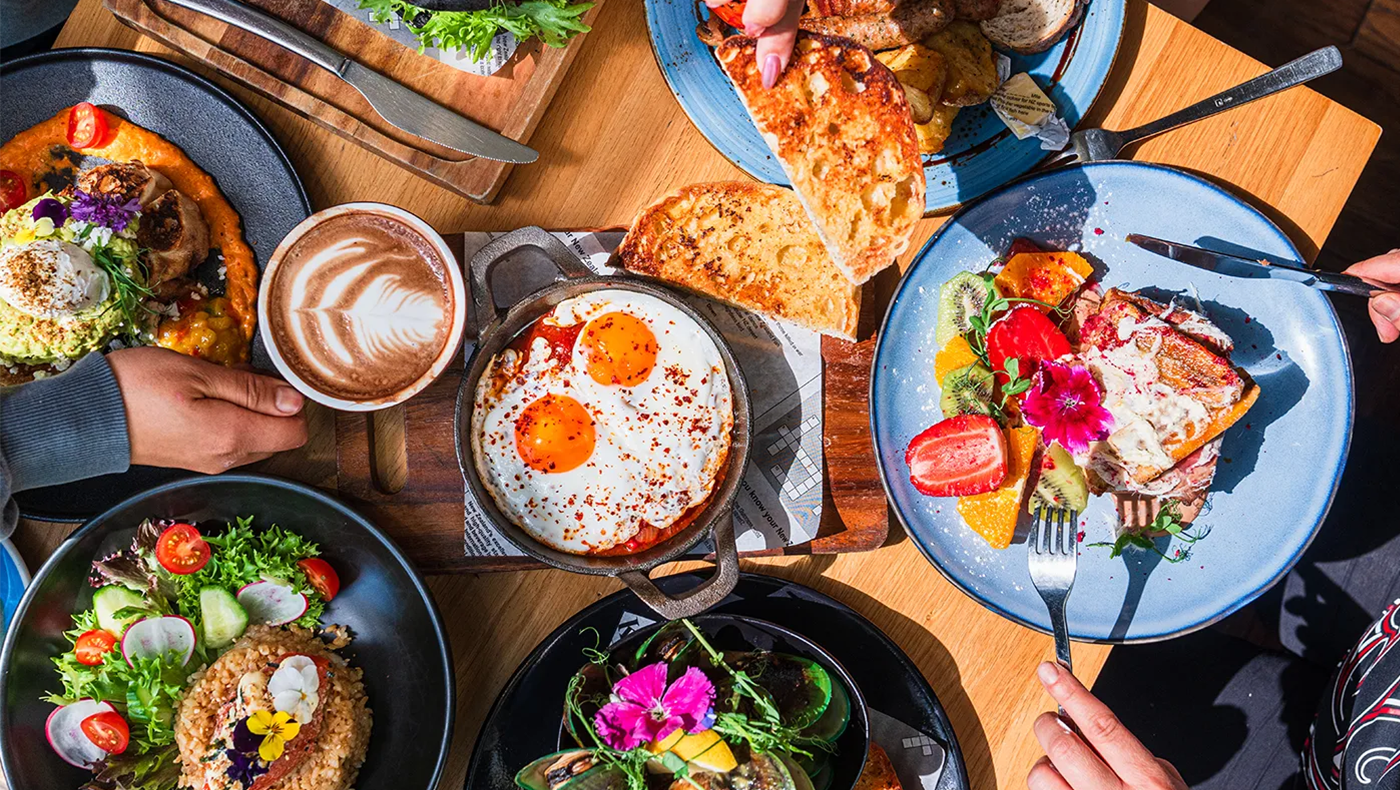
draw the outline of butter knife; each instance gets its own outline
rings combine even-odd
[[[311,36],[281,20],[233,0],[167,0],[172,4],[210,16],[282,47],[333,73],[360,92],[375,111],[387,121],[405,132],[455,150],[492,160],[510,163],[530,163],[538,160],[537,152],[428,99],[399,83],[363,66]]]
[[[1400,293],[1400,286],[1372,281],[1351,275],[1308,269],[1295,264],[1283,263],[1262,258],[1254,259],[1218,252],[1138,234],[1129,234],[1127,241],[1155,254],[1205,270],[1228,276],[1257,279],[1278,279],[1296,282],[1316,289],[1367,297],[1386,292]]]

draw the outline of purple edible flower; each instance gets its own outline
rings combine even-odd
[[[36,203],[32,210],[32,218],[36,221],[45,218],[50,219],[55,226],[61,226],[69,215],[68,208],[61,202],[53,198],[43,198]]]
[[[229,778],[246,788],[252,786],[257,779],[268,771],[268,767],[262,764],[257,758],[256,754],[247,754],[233,750],[228,750],[224,752],[231,762],[226,772]]]
[[[256,753],[263,739],[262,736],[253,734],[248,727],[248,719],[244,718],[235,725],[232,734],[232,740],[235,751],[247,753]]]
[[[74,199],[70,207],[71,216],[75,219],[106,227],[117,232],[124,230],[141,207],[137,197],[122,201],[120,196],[113,196],[102,194],[91,194],[76,190]]]

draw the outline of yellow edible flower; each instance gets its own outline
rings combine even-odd
[[[285,748],[285,744],[297,736],[301,725],[292,719],[288,713],[284,712],[271,713],[264,710],[254,711],[248,720],[247,727],[252,734],[265,736],[259,747],[259,758],[268,763],[273,762],[281,757]]]

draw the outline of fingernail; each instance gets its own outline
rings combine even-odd
[[[775,54],[769,54],[765,60],[762,71],[762,83],[764,88],[772,88],[777,82],[782,70],[782,65],[780,57]]]
[[[1055,718],[1056,723],[1066,732],[1073,733],[1074,731],[1070,723],[1066,720],[1064,716],[1058,715]]]
[[[1400,320],[1400,296],[1390,295],[1383,295],[1375,299],[1373,303],[1374,308],[1379,314],[1392,321]]]
[[[301,408],[303,400],[302,396],[291,387],[279,387],[276,391],[274,398],[275,405],[278,410],[286,414],[294,414]]]
[[[744,31],[745,35],[755,39],[760,36],[767,30],[766,26],[755,23],[746,23]]]
[[[1059,667],[1052,662],[1047,661],[1040,664],[1037,670],[1038,677],[1042,683],[1048,686],[1058,681],[1059,677]]]

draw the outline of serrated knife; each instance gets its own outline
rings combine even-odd
[[[1400,286],[1372,281],[1351,275],[1309,269],[1293,264],[1283,263],[1262,258],[1254,259],[1218,252],[1138,234],[1129,234],[1127,241],[1155,254],[1208,271],[1228,276],[1256,279],[1278,279],[1296,282],[1316,289],[1367,297],[1383,292],[1400,293]]]
[[[521,164],[537,161],[538,152],[485,127],[358,63],[320,41],[283,21],[234,0],[169,0],[172,4],[207,15],[278,45],[333,73],[361,93],[377,113],[391,124],[410,134],[457,151],[497,161]]]

